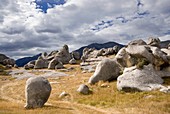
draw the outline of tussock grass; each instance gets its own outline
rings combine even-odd
[[[90,85],[87,83],[89,78],[93,73],[82,73],[81,69],[80,69],[79,65],[65,65],[65,68],[74,67],[74,70],[65,73],[71,75],[69,76],[49,79],[50,82],[58,82],[56,83],[52,83],[52,92],[49,99],[47,103],[43,108],[31,110],[26,110],[23,108],[25,101],[24,93],[25,81],[27,80],[17,80],[19,81],[13,80],[12,81],[6,80],[0,80],[0,87],[4,86],[4,85],[10,83],[15,85],[7,86],[4,89],[4,93],[0,95],[0,114],[30,114],[28,113],[35,114],[48,114],[46,113],[53,114],[91,114],[103,114],[102,110],[106,111],[104,114],[109,113],[130,114],[170,114],[170,95],[168,94],[162,93],[158,91],[146,92],[138,92],[128,93],[117,91],[116,84],[118,82],[114,81],[109,83],[108,82],[100,82],[94,85]],[[92,94],[86,95],[79,94],[76,90],[78,89],[79,85],[84,83],[88,85],[91,90],[92,90]],[[66,98],[60,99],[58,96],[64,91],[70,94]],[[170,79],[165,77],[165,85],[170,85]],[[2,99],[2,95],[8,96],[10,98],[14,100],[14,101],[11,101],[7,99]],[[104,83],[108,86],[105,87],[100,87]],[[15,100],[21,101],[21,103],[14,102]],[[96,109],[90,108],[92,107],[96,107]],[[85,106],[91,106],[90,107]]]

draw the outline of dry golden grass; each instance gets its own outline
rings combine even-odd
[[[28,113],[35,114],[79,114],[112,114],[110,113],[117,114],[170,114],[170,95],[156,91],[150,92],[141,92],[129,93],[121,92],[117,91],[116,86],[116,81],[111,82],[109,83],[105,82],[106,88],[101,86],[104,82],[100,82],[94,85],[88,85],[93,92],[92,94],[86,95],[82,95],[76,92],[77,89],[81,83],[87,84],[89,77],[94,73],[83,73],[80,69],[79,65],[67,65],[64,67],[74,67],[74,71],[66,72],[70,76],[49,79],[51,83],[52,88],[52,92],[48,101],[44,107],[42,108],[31,110],[25,110],[23,107],[25,102],[24,91],[25,84],[26,80],[11,80],[10,77],[6,77],[5,81],[1,75],[0,78],[0,91],[1,89],[0,98],[0,114],[30,114]],[[57,97],[64,91],[70,94],[70,95],[62,99]],[[165,85],[170,85],[170,78],[165,78]]]

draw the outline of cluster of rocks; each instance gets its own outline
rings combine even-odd
[[[159,90],[166,93],[170,93],[170,86],[166,87],[162,85],[164,81],[161,77],[170,77],[170,45],[166,48],[160,49],[160,42],[159,38],[149,38],[147,43],[142,40],[135,40],[131,42],[125,47],[121,48],[120,51],[117,47],[111,48],[98,50],[94,49],[89,49],[85,48],[83,52],[81,67],[82,66],[94,65],[97,64],[94,74],[89,79],[88,83],[94,84],[100,81],[110,81],[117,78],[117,89],[121,91],[149,91],[157,89],[161,89]],[[25,91],[26,95],[26,103],[25,108],[33,108],[42,107],[49,97],[51,92],[51,88],[50,84],[46,78],[40,77],[32,77],[27,80],[26,85]],[[80,58],[78,53],[74,53],[70,54],[68,50],[68,46],[66,45],[59,51],[54,51],[49,54],[45,53],[35,61],[31,61],[26,65],[32,64],[32,68],[38,69],[41,68],[55,69],[62,68],[64,63],[76,64],[76,60]],[[76,91],[85,95],[92,93],[91,92],[88,86],[82,83]],[[116,54],[115,59],[103,59],[104,57],[112,54]],[[58,98],[62,98],[70,94],[66,92],[62,92]],[[107,87],[107,85],[103,85],[103,87]]]
[[[15,66],[16,68],[15,61],[15,60],[6,56],[7,55],[1,54],[0,55],[0,64],[4,65],[6,68],[11,68]]]
[[[41,69],[45,68],[52,69],[60,69],[64,68],[63,64],[67,64],[68,63],[72,64],[76,64],[76,61],[80,59],[80,54],[77,52],[75,52],[69,53],[69,47],[66,45],[65,45],[58,51],[52,51],[51,53],[47,54],[46,52],[42,53],[40,57],[36,60],[31,61],[24,66],[25,69],[33,69],[31,68],[37,69]]]
[[[88,72],[94,72],[96,67],[98,63],[102,61],[103,59],[108,57],[108,56],[117,54],[120,49],[117,45],[111,48],[103,48],[99,50],[98,50],[94,48],[84,48],[82,58],[81,56],[82,63],[80,65],[82,70],[85,72],[87,71]]]
[[[105,59],[100,62],[97,66],[97,67],[93,75],[90,78],[88,83],[93,84],[101,80],[104,81],[109,81],[115,79],[117,79],[117,86],[118,90],[129,91],[133,90],[142,91],[149,91],[154,89],[163,88],[162,83],[163,85],[163,81],[162,77],[166,77],[170,76],[170,52],[169,47],[162,49],[160,47],[160,42],[159,38],[149,38],[147,43],[142,40],[135,40],[129,43],[127,46],[120,49],[114,59]]]

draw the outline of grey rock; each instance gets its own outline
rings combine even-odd
[[[33,77],[29,78],[26,82],[25,91],[26,103],[25,107],[26,109],[35,108],[39,108],[43,106],[47,101],[50,95],[51,91],[51,86],[48,80],[43,77]]]
[[[153,63],[154,58],[152,54],[152,52],[150,48],[151,47],[149,47],[142,45],[127,45],[129,46],[125,49],[128,54],[131,54],[129,55],[136,57],[137,58],[141,57],[139,58],[143,57],[147,59],[150,63]]]
[[[56,54],[56,56],[60,62],[61,61],[64,65],[65,64],[69,63],[69,62],[71,58],[69,51],[69,47],[66,45],[64,45],[62,49]]]
[[[3,61],[3,65],[9,65],[14,66],[15,65],[15,61],[16,60],[12,59],[8,58],[10,59],[4,59]]]
[[[152,65],[150,64],[146,66],[145,65],[143,69],[138,69],[134,66],[135,67],[125,68],[125,69],[122,75],[120,75],[117,79],[117,89],[121,91],[149,91],[157,89],[160,89],[162,86],[163,81],[162,79],[157,73],[154,69]]]
[[[156,47],[150,46],[150,48],[152,52],[152,53],[154,56],[154,64],[158,70],[159,69],[160,69],[161,66],[165,66],[166,64],[166,67],[168,63],[169,65],[169,62],[167,54],[162,51],[160,51],[162,50]]]
[[[46,67],[46,64],[44,59],[40,56],[35,62],[34,70],[35,69],[41,69]]]
[[[153,46],[160,48],[160,40],[161,39],[157,38],[150,37],[149,39],[148,37],[148,41],[147,44]]]
[[[119,65],[118,64],[115,60],[107,59],[102,60],[99,64],[98,64],[94,73],[90,78],[88,82],[88,83],[93,84],[101,80],[104,81],[109,81],[117,78],[118,77],[121,70]]]
[[[126,52],[126,48],[124,47],[125,48],[121,48],[118,53],[117,53],[115,57],[116,61],[120,64],[121,67],[122,65],[122,68],[129,66],[132,66],[127,64],[129,63],[134,64],[132,63],[127,61],[131,61],[131,56]]]
[[[46,59],[48,55],[47,52],[45,52],[41,54],[42,58],[45,59]]]
[[[10,58],[3,54],[0,54],[0,63],[4,62],[3,61],[3,60],[8,59]]]
[[[77,90],[77,92],[78,92],[82,94],[86,94],[85,95],[89,94],[90,91],[88,86],[84,84],[81,84]]]
[[[55,67],[59,62],[60,61],[56,58],[55,58],[51,60],[48,66],[48,69],[55,69]]]
[[[81,56],[80,58],[80,54],[81,53],[74,51],[71,53],[74,59],[76,60],[80,60]]]
[[[55,69],[63,69],[64,67],[62,62],[59,62],[55,67]]]
[[[70,94],[64,91],[59,95],[59,97],[60,99],[66,97],[64,96],[68,96]]]
[[[128,45],[147,45],[146,42],[141,39],[137,39],[139,40],[134,40],[128,43]]]
[[[76,64],[77,62],[73,57],[69,62],[69,64]]]
[[[24,69],[33,69],[34,67],[34,65],[32,64],[26,64],[25,66],[24,64]]]
[[[169,93],[170,93],[170,86],[166,87],[162,87],[160,90],[160,92]]]

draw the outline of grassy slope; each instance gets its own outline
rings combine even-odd
[[[6,76],[0,76],[0,91],[1,89],[0,98],[0,114],[23,114],[23,113],[27,114],[31,113],[32,114],[47,114],[45,113],[54,114],[73,114],[77,113],[82,114],[92,114],[90,113],[102,114],[105,110],[107,114],[108,113],[139,114],[168,114],[170,113],[170,95],[162,93],[157,91],[150,92],[146,92],[126,93],[117,91],[116,86],[116,81],[109,83],[104,83],[109,87],[103,88],[100,85],[104,82],[100,82],[95,85],[88,85],[93,92],[93,94],[87,95],[82,95],[77,93],[76,91],[79,85],[83,83],[87,84],[87,82],[92,73],[82,73],[78,65],[72,65],[75,69],[70,72],[65,72],[71,76],[50,79],[49,78],[50,82],[58,82],[52,84],[52,92],[50,97],[45,107],[39,109],[29,110],[25,110],[23,107],[25,102],[24,93],[25,80],[11,80],[11,78]],[[70,95],[63,99],[58,98],[59,94],[63,91],[67,91]],[[170,85],[170,79],[166,78],[165,83],[166,85]],[[97,108],[89,107],[87,106],[93,106]],[[66,67],[70,67],[70,65],[66,65]],[[86,104],[84,105],[78,105],[80,104]]]

